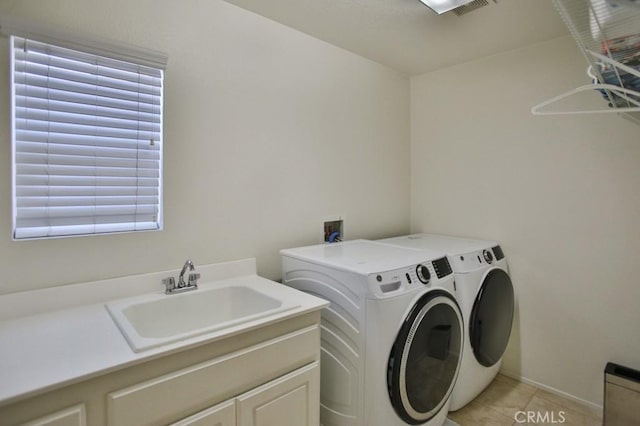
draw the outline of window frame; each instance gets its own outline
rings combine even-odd
[[[76,35],[64,35],[56,31],[46,31],[23,22],[9,21],[3,16],[0,20],[0,33],[8,37],[10,44],[10,77],[11,116],[12,208],[12,241],[19,241],[41,239],[62,238],[136,232],[159,231],[164,228],[164,124],[164,106],[165,84],[164,76],[168,59],[166,55],[159,52],[128,45],[92,38],[80,37]],[[15,62],[14,37],[33,40],[60,48],[73,50],[83,54],[99,56],[111,60],[126,62],[137,66],[154,68],[160,72],[160,90],[158,111],[159,119],[158,159],[150,160],[157,164],[157,205],[156,228],[148,229],[135,229],[135,219],[131,222],[133,229],[82,232],[56,235],[43,235],[16,237],[18,211],[16,181],[18,176],[16,163],[17,147],[16,111]],[[136,200],[140,197],[136,189]],[[135,188],[141,187],[137,181]]]

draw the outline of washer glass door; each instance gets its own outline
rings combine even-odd
[[[500,360],[506,349],[511,332],[514,310],[514,293],[511,280],[507,272],[499,268],[490,270],[485,276],[479,290],[473,306],[469,321],[469,335],[472,348],[477,361],[486,368],[492,366]]]
[[[450,395],[456,380],[462,355],[463,335],[462,314],[456,302],[447,292],[435,290],[426,294],[414,305],[399,332],[390,355],[387,372],[388,389],[392,404],[397,414],[406,422],[410,424],[424,423],[440,412]]]

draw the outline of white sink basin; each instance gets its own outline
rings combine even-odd
[[[138,352],[195,336],[227,329],[245,323],[259,320],[300,306],[287,303],[251,287],[238,284],[196,289],[190,292],[173,295],[150,294],[107,303],[106,307],[115,322],[134,351]]]

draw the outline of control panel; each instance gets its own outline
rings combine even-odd
[[[447,258],[443,257],[432,262],[435,271],[438,278],[442,278],[452,273],[452,269],[450,264]]]
[[[369,275],[369,284],[373,293],[379,296],[384,295],[390,296],[402,290],[409,290],[423,288],[430,285],[447,276],[452,274],[452,269],[447,258],[443,257],[435,260],[429,260],[419,264],[396,270]]]
[[[488,265],[494,265],[503,260],[504,258],[504,254],[500,246],[493,247],[448,257],[457,273],[462,273],[469,272]]]
[[[502,260],[504,258],[504,254],[500,246],[499,245],[492,248],[495,258],[498,261]]]

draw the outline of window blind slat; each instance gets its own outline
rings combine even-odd
[[[72,124],[97,128],[132,130],[136,132],[151,132],[159,134],[160,130],[160,123],[151,123],[135,120],[107,117],[94,114],[92,115],[88,109],[80,114],[65,112],[60,112],[53,110],[48,110],[26,107],[28,108],[17,108],[15,112],[17,120],[42,121],[50,123],[68,124]]]
[[[162,120],[163,70],[116,60],[12,36],[13,49],[12,74],[13,105],[14,239],[40,238],[113,232],[161,229],[162,135]]]
[[[61,176],[71,176],[84,178],[99,177],[121,177],[144,178],[159,178],[159,173],[157,169],[142,169],[119,167],[102,167],[80,166],[73,166],[49,164],[39,165],[41,164],[18,164],[16,167],[16,177],[24,176],[32,176],[45,175],[50,177]]]
[[[58,237],[94,234],[139,231],[158,230],[160,228],[156,220],[143,221],[129,218],[129,219],[120,223],[118,222],[106,224],[93,224],[81,225],[59,226],[24,226],[16,229],[14,238],[19,239],[31,239],[51,237]]]
[[[128,214],[130,215],[110,216],[102,216],[94,218],[84,217],[72,217],[54,218],[50,219],[49,224],[45,225],[38,223],[38,219],[25,219],[21,224],[23,228],[38,228],[43,229],[53,234],[64,235],[73,229],[88,229],[92,227],[105,229],[110,227],[121,228],[126,228],[132,231],[141,224],[154,222],[154,215],[142,215]],[[154,228],[157,229],[157,223]]]
[[[28,186],[18,186],[17,190],[21,195],[21,197],[63,197],[86,196],[152,196],[159,197],[159,191],[157,187],[104,186],[99,187],[91,186],[60,186],[38,185],[30,185]]]
[[[99,96],[136,102],[141,104],[160,105],[160,100],[158,95],[135,92],[108,87],[62,79],[23,73],[15,72],[14,77],[14,84],[58,90],[77,93],[94,96]]]
[[[84,157],[110,158],[148,160],[152,160],[159,165],[160,153],[156,150],[147,150],[124,148],[116,148],[95,146],[91,145],[87,146],[83,145],[72,145],[56,143],[28,142],[21,142],[16,148],[16,154],[36,154],[59,155],[64,155]]]
[[[68,218],[86,218],[100,216],[111,216],[141,214],[152,215],[157,213],[157,207],[154,205],[101,205],[87,206],[82,205],[78,206],[50,206],[45,208],[35,207],[18,207],[20,217],[26,219]]]
[[[92,85],[97,87],[106,88],[155,96],[159,96],[161,92],[161,87],[156,84],[146,84],[141,81],[133,81],[123,80],[107,76],[99,72],[100,71],[97,67],[94,73],[90,73],[56,67],[51,64],[40,64],[27,61],[16,65],[15,71],[16,83],[32,82],[35,78],[51,80],[57,80]]]
[[[46,225],[42,224],[40,219],[22,219],[21,222],[22,227],[54,227],[89,226],[102,225],[103,227],[113,225],[136,225],[131,222],[137,220],[141,222],[150,222],[154,220],[154,214],[122,214],[124,215],[104,216],[97,216],[71,217],[49,218]]]
[[[66,133],[60,133],[58,134],[45,131],[29,130],[22,130],[16,129],[16,136],[17,144],[24,142],[38,142],[53,145],[57,144],[66,145],[99,146],[99,147],[125,149],[138,150],[141,152],[159,152],[161,145],[154,142],[152,146],[149,139],[128,139],[102,136],[88,135],[81,135]]]
[[[14,37],[14,44],[16,52],[24,51],[38,53],[48,56],[67,59],[92,64],[98,64],[109,68],[152,76],[162,76],[162,69],[156,68],[148,66],[115,59],[107,58],[106,57],[57,46],[32,39],[26,39],[18,37]]]
[[[58,207],[71,205],[80,206],[90,206],[94,205],[101,206],[112,205],[116,206],[121,205],[136,205],[155,206],[158,202],[158,196],[136,196],[138,195],[124,196],[120,195],[116,196],[93,196],[87,195],[85,196],[76,196],[68,197],[58,196],[54,197],[48,196],[23,196],[19,199],[18,208],[27,207]]]
[[[72,102],[81,105],[87,105],[133,111],[154,114],[159,116],[160,112],[160,104],[152,104],[140,103],[134,100],[119,99],[88,94],[72,92],[45,87],[29,86],[22,84],[14,84],[14,90],[17,101],[32,99],[54,100],[59,101]]]
[[[159,170],[159,166],[158,161],[150,160],[140,160],[133,158],[103,157],[93,156],[69,155],[61,155],[41,153],[28,153],[18,152],[16,155],[17,164],[24,165],[38,165],[75,166],[94,167],[101,168],[105,167],[124,168],[135,170],[139,169],[144,170]]]
[[[161,79],[159,74],[154,76],[142,74],[132,71],[118,69],[79,61],[71,59],[47,55],[32,49],[30,49],[28,53],[23,50],[16,51],[16,57],[19,61],[23,61],[32,64],[48,65],[53,67],[81,72],[89,74],[100,75],[120,80],[139,83],[152,86],[161,87]]]
[[[144,187],[159,187],[159,179],[155,178],[133,177],[97,176],[86,176],[50,175],[16,175],[16,187],[33,185],[40,186],[46,185],[49,186],[105,186]]]
[[[66,134],[92,136],[101,137],[116,138],[133,139],[160,140],[160,132],[140,131],[132,129],[120,129],[108,127],[103,127],[66,123],[51,122],[44,120],[30,120],[16,117],[14,123],[17,130],[42,131],[40,132]]]
[[[16,100],[16,107],[19,109],[39,110],[89,115],[90,116],[109,117],[113,119],[134,120],[147,123],[155,123],[160,124],[160,116],[156,113],[150,113],[133,110],[92,105],[87,105],[75,102],[58,101],[56,100],[32,97],[25,97],[19,96]]]

